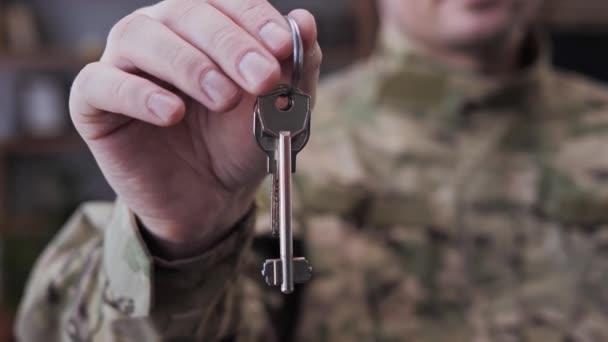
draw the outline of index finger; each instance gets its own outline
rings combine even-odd
[[[256,39],[275,56],[278,60],[282,60],[290,55],[292,47],[291,42],[291,32],[287,23],[279,11],[272,6],[267,0],[207,0],[203,2],[215,8]],[[184,0],[176,0],[162,2],[156,6],[142,9],[141,12],[161,20],[167,19],[173,16],[180,16],[183,7],[192,6],[198,2]]]
[[[208,3],[215,7],[224,13],[234,21],[243,27],[248,33],[257,38],[263,44],[280,60],[285,58],[291,54],[292,46],[291,31],[282,14],[266,0],[208,0]]]

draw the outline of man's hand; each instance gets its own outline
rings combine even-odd
[[[228,231],[250,208],[257,188],[265,173],[265,157],[252,136],[252,111],[256,96],[271,90],[281,81],[289,83],[289,67],[292,44],[289,26],[281,14],[265,0],[167,0],[153,6],[141,9],[119,21],[110,32],[106,49],[100,61],[86,66],[75,80],[70,99],[71,116],[77,129],[89,146],[104,174],[115,191],[137,215],[149,232],[166,247],[172,257],[185,257],[207,248]],[[314,96],[322,54],[316,39],[316,26],[313,16],[302,9],[290,13],[300,27],[305,46],[305,68],[302,86],[304,91]]]

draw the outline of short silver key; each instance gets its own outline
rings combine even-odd
[[[278,136],[281,129],[292,133],[292,158],[305,147],[310,137],[310,96],[296,89],[292,90],[284,85],[278,87],[275,91],[258,97],[254,110],[254,133],[259,146],[268,155],[267,171],[274,174],[276,162],[275,154]],[[282,97],[288,97],[289,105],[287,109],[283,110],[276,108],[276,101]],[[295,173],[296,166],[294,157],[292,169]],[[265,113],[262,118],[261,112]]]
[[[276,90],[268,94],[259,97],[254,110],[254,133],[260,147],[267,155],[267,171],[272,174],[271,207],[271,229],[273,237],[279,237],[279,232],[278,207],[279,203],[278,198],[278,191],[277,160],[275,153],[277,146],[278,133],[282,128],[292,132],[291,148],[292,154],[292,171],[295,171],[296,167],[295,162],[297,153],[303,149],[309,140],[310,124],[310,97],[299,91],[289,95],[290,89],[286,86],[281,86]],[[282,97],[288,97],[290,105],[289,110],[281,110],[276,107],[276,101]],[[267,113],[262,119],[261,112]]]

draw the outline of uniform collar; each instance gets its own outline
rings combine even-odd
[[[551,68],[549,48],[539,34],[531,35],[528,46],[534,54],[527,66],[511,76],[502,78],[490,78],[449,68],[437,63],[415,51],[403,34],[385,29],[380,36],[380,45],[372,61],[380,71],[376,96],[378,102],[419,114],[432,114],[449,117],[468,112],[473,109],[495,110],[502,109],[521,111],[530,107],[531,103],[537,101],[543,78]]]

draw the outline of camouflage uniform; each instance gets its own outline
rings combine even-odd
[[[319,92],[310,144],[298,157],[294,216],[299,253],[308,257],[314,268],[313,280],[288,297],[264,286],[259,271],[263,258],[278,256],[278,243],[268,237],[268,192],[262,191],[256,216],[253,209],[226,239],[202,256],[173,263],[152,257],[131,213],[123,204],[85,204],[48,248],[34,269],[20,313],[16,331],[23,341],[69,341],[153,340],[161,338],[195,336],[194,340],[294,341],[608,341],[608,180],[608,102],[607,90],[581,77],[553,70],[544,47],[524,70],[506,79],[488,79],[439,66],[411,50],[401,36],[385,31],[383,47],[371,59],[327,80]]]

